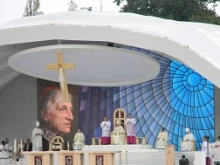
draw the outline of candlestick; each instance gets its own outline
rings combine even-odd
[[[68,140],[67,145],[68,150],[70,150],[70,147],[69,142]]]
[[[23,140],[21,138],[21,154],[23,151]]]
[[[17,141],[18,140],[14,139],[14,153],[18,152],[17,151]]]

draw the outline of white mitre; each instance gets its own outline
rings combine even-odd
[[[36,121],[36,126],[39,127],[40,126],[40,122],[38,121]]]
[[[184,130],[188,133],[190,132],[190,129],[188,127]]]

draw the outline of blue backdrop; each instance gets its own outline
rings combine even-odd
[[[153,80],[132,86],[108,88],[96,87],[78,87],[79,97],[79,120],[80,126],[87,138],[87,144],[91,144],[91,137],[101,137],[100,121],[101,122],[106,115],[112,123],[113,111],[118,108],[124,108],[127,113],[132,113],[132,114],[136,120],[136,130],[137,136],[145,136],[149,145],[150,144],[155,145],[155,140],[162,126],[169,132],[169,143],[175,145],[177,150],[179,148],[180,142],[185,134],[185,128],[189,127],[196,137],[196,146],[198,150],[202,141],[202,136],[209,135],[212,142],[215,136],[214,133],[214,85],[193,70],[177,61],[172,60],[163,56],[153,53],[149,51],[126,46],[123,48],[144,53],[149,56],[151,56],[160,63],[160,74]]]

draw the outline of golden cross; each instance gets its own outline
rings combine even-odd
[[[58,70],[59,75],[60,87],[63,101],[65,102],[69,102],[70,101],[68,89],[66,78],[65,71],[65,69],[74,69],[76,68],[75,64],[65,64],[63,61],[62,54],[60,50],[58,50],[56,54],[57,62],[57,64],[47,64],[47,69],[52,70]]]

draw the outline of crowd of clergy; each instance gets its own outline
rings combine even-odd
[[[129,118],[127,119],[125,123],[125,127],[122,127],[122,123],[116,121],[116,126],[112,132],[110,132],[111,122],[107,120],[106,116],[101,124],[102,131],[101,144],[104,145],[111,144],[110,140],[112,139],[114,145],[123,144],[125,144],[124,137],[125,133],[127,137],[127,144],[135,144],[136,140],[135,127],[136,122],[134,118],[133,119],[131,114],[129,114]],[[201,145],[201,150],[205,152],[207,158],[208,157],[209,157],[213,160],[220,160],[220,135],[215,142],[211,143],[208,142],[209,138],[210,137],[204,136],[203,141]],[[196,140],[193,134],[194,133],[191,133],[189,128],[186,128],[185,131],[186,133],[181,142],[180,149],[182,151],[194,151],[195,149],[195,142]],[[157,137],[155,145],[157,149],[165,149],[165,147],[168,143],[168,134],[165,129],[166,128],[162,128]]]
[[[111,122],[107,120],[107,116],[103,118],[105,119],[101,122],[100,126],[102,130],[101,139],[101,145],[107,145],[111,144],[115,145],[132,144],[136,144],[136,139],[135,126],[136,122],[130,113],[129,116],[126,120],[124,125],[117,119],[113,132],[110,131],[111,126]],[[40,123],[36,121],[36,128],[33,129],[32,134],[32,144],[30,139],[27,140],[27,143],[23,143],[22,151],[42,151],[42,137],[44,133],[40,127]],[[201,145],[201,150],[205,152],[206,156],[212,158],[213,161],[215,159],[220,160],[220,135],[214,143],[208,143],[209,137],[205,136],[203,138],[203,142]],[[13,146],[9,143],[9,139],[7,137],[0,145],[0,165],[11,164],[13,159]],[[189,127],[185,129],[186,133],[181,142],[181,151],[195,151],[195,142],[196,140],[192,132],[191,134]],[[168,134],[164,128],[162,128],[157,137],[155,145],[157,149],[165,149],[165,147],[168,143]],[[77,145],[77,148],[83,148],[85,141],[85,137],[79,128],[74,137],[73,142],[73,147]],[[124,141],[126,136],[126,142]]]
[[[41,151],[43,150],[43,146],[42,137],[44,136],[44,132],[43,131],[40,127],[40,124],[37,120],[36,124],[36,128],[33,129],[32,134],[32,140],[33,144],[32,151]],[[77,132],[74,137],[73,142],[73,149],[76,148],[76,149],[80,149],[84,147],[85,141],[85,137],[83,133],[82,133],[80,128],[78,128]]]
[[[9,138],[4,138],[6,139],[2,141],[0,145],[0,165],[3,165],[12,164],[14,159],[16,159],[18,161],[21,156],[21,151],[32,151],[32,144],[30,139],[28,138],[26,143],[25,144],[23,139],[22,141],[23,143],[21,147],[21,144],[18,145],[16,149],[16,154],[15,156],[14,152],[15,154],[14,145],[11,145],[10,141],[9,143]]]
[[[1,142],[0,147],[0,165],[2,165],[11,164],[13,159],[13,148],[11,144],[10,145],[9,140],[7,137],[5,140]]]
[[[203,141],[201,145],[201,150],[204,151],[207,159],[206,160],[206,165],[208,165],[215,160],[216,160],[220,161],[220,136],[218,136],[215,142],[209,143],[209,138],[208,136],[204,136],[202,139]],[[181,142],[181,151],[194,151],[195,149],[195,142],[196,140],[193,134],[194,133],[191,133],[189,128],[187,128],[185,129],[186,133]],[[165,148],[168,142],[168,134],[163,127],[161,131],[158,135],[156,143],[156,148]],[[196,163],[195,161],[194,164]],[[210,158],[212,159],[209,159]]]
[[[111,132],[110,133],[111,122],[107,120],[107,117],[104,117],[104,121],[102,121],[100,125],[102,129],[101,142],[102,145],[106,145],[111,144],[111,136],[113,141],[112,144],[116,145],[120,145],[125,144],[125,133],[126,135],[127,144],[136,144],[136,140],[135,127],[136,122],[134,118],[133,118],[131,114],[129,114],[129,118],[127,118],[125,122],[125,126],[123,129],[122,124],[121,122],[120,124],[120,120],[116,120],[116,126],[115,126],[113,131]]]

